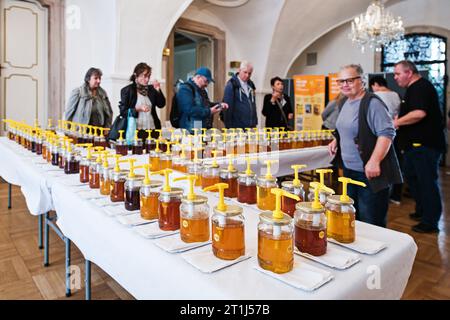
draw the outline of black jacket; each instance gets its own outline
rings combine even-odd
[[[121,89],[121,101],[119,102],[120,116],[127,118],[128,110],[131,109],[133,117],[138,118],[138,113],[135,108],[137,101],[137,88],[135,82]],[[160,90],[157,91],[152,85],[148,85],[148,96],[152,104],[151,113],[154,120],[155,125],[155,129],[161,129],[161,123],[159,119],[156,111],[156,107],[162,108],[166,105],[166,100],[163,94]]]
[[[263,106],[262,113],[266,118],[266,127],[284,127],[286,130],[289,124],[288,114],[293,113],[289,96],[284,93],[284,99],[286,100],[286,104],[282,107],[286,119],[288,123],[286,123],[282,115],[278,104],[272,104],[271,99],[273,94],[267,94],[264,98],[264,102]]]

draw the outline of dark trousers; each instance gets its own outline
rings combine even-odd
[[[389,201],[389,187],[375,193],[370,188],[368,181],[364,172],[359,172],[344,168],[344,176],[364,183],[368,186],[366,187],[362,187],[350,184],[348,186],[348,195],[354,200],[354,204],[356,211],[356,218],[361,221],[382,227],[386,227],[387,214]]]
[[[432,227],[437,228],[442,211],[442,206],[440,190],[438,182],[439,174],[439,163],[442,153],[435,149],[423,146],[404,151],[404,172],[405,178],[410,188],[410,192],[416,203],[416,213],[422,216],[422,223],[426,224]]]

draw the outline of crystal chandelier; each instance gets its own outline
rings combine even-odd
[[[404,34],[404,29],[401,17],[395,19],[390,12],[385,11],[384,5],[382,4],[380,0],[375,0],[367,9],[366,13],[354,18],[352,22],[352,29],[349,38],[355,43],[361,47],[362,52],[364,52],[366,46],[379,52],[383,46],[387,45],[393,40],[400,40]]]

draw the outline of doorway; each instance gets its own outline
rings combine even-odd
[[[179,81],[185,81],[194,76],[195,70],[202,66],[209,68],[210,70],[214,70],[213,60],[214,52],[214,46],[213,39],[207,36],[186,31],[179,30],[174,33],[174,79],[176,84]],[[209,98],[214,101],[214,84],[210,83],[208,87]]]
[[[208,88],[208,93],[211,101],[218,101],[222,99],[226,78],[225,32],[214,26],[183,18],[180,18],[175,25],[166,43],[167,53],[163,58],[163,64],[165,67],[165,72],[167,99],[167,105],[165,117],[160,117],[165,120],[169,119],[172,100],[176,83],[180,79],[185,81],[194,74],[196,69],[201,66],[205,66],[211,69],[215,83],[210,84]],[[222,128],[223,124],[216,115],[214,118],[213,126],[217,128]]]

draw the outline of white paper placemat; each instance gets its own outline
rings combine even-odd
[[[311,265],[300,260],[294,256],[294,266],[292,271],[282,274],[277,274],[267,270],[263,269],[258,265],[254,265],[254,269],[255,269],[264,274],[274,278],[298,289],[311,292],[319,288],[333,279],[334,277],[330,272],[320,269]]]
[[[157,246],[166,251],[170,253],[178,253],[187,251],[196,248],[211,244],[211,241],[202,242],[188,243],[182,241],[180,235],[173,235],[175,236],[164,237],[159,239],[154,242]]]
[[[328,241],[350,249],[364,254],[373,255],[379,253],[379,252],[387,247],[386,243],[375,240],[369,239],[361,236],[357,236],[355,241],[352,243],[341,243],[332,238],[328,238]]]
[[[83,186],[87,186],[90,184],[80,182],[79,177],[79,175],[65,175],[64,177],[60,178],[60,182],[67,186],[74,187]]]
[[[116,217],[117,216],[125,216],[139,214],[140,216],[140,212],[139,210],[131,211],[126,210],[123,202],[119,202],[121,203],[117,203],[117,205],[111,205],[103,206],[103,210],[107,213],[108,216]],[[103,200],[102,199],[98,199],[96,200],[92,200],[92,202],[99,200]]]
[[[158,220],[146,220],[141,217],[140,212],[135,214],[118,216],[116,217],[119,222],[124,225],[127,226],[131,227],[136,226],[153,223],[157,221]]]
[[[312,260],[332,268],[343,270],[349,268],[361,260],[358,254],[346,251],[336,248],[336,246],[328,244],[327,251],[324,255],[320,256],[316,256],[306,253],[301,252],[296,248],[294,249],[294,253]]]
[[[104,195],[101,195],[99,189],[92,189],[88,190],[82,190],[76,193],[77,195],[83,199],[88,200],[95,199],[99,199],[105,197]]]
[[[119,207],[126,211],[126,210],[124,207],[124,203],[118,202],[112,202],[108,196],[105,196],[105,197],[98,199],[91,199],[91,202],[100,207],[108,207],[106,206],[112,207],[112,209]],[[128,210],[129,214],[133,213],[137,213],[134,211],[129,211]]]
[[[147,239],[153,239],[160,238],[172,235],[179,233],[179,230],[171,231],[164,231],[159,228],[159,224],[157,223],[153,223],[149,224],[143,225],[133,228],[133,231],[136,231],[138,234]]]
[[[42,164],[47,164],[47,161],[45,159],[41,158],[36,158],[38,159],[33,159],[32,162],[34,164],[39,164],[44,165]]]
[[[251,255],[248,253],[234,260],[223,260],[218,258],[213,254],[211,246],[206,246],[199,249],[187,252],[181,255],[184,260],[199,270],[204,273],[212,273],[228,267],[251,258]]]

